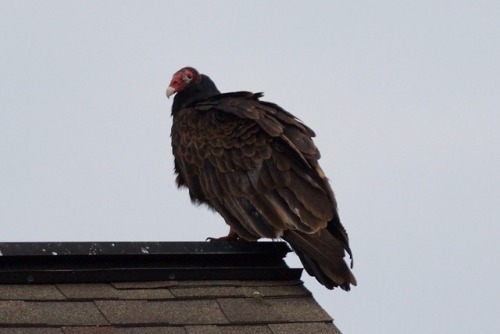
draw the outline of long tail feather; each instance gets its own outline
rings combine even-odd
[[[329,289],[339,287],[346,291],[350,290],[350,285],[357,285],[357,282],[349,267],[344,260],[344,249],[343,242],[334,237],[327,229],[311,234],[307,234],[299,231],[289,230],[285,231],[283,237],[291,246],[299,257],[307,272],[318,280],[322,284]]]

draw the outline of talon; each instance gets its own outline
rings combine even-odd
[[[230,230],[227,236],[225,236],[217,238],[211,237],[207,237],[205,241],[209,242],[224,241],[234,241],[241,240],[239,236],[234,232],[231,230]]]

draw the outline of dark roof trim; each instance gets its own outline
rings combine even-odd
[[[300,278],[302,269],[292,269],[287,266],[283,259],[290,250],[285,242],[56,242],[45,243],[0,243],[0,283],[69,283],[174,280],[292,280]]]
[[[144,254],[177,255],[213,255],[220,254],[224,255],[231,254],[266,254],[282,258],[290,251],[289,247],[283,242],[261,242],[257,243],[249,242],[241,242],[214,241],[210,242],[24,242],[0,243],[0,256],[32,256],[36,255],[43,256],[72,255],[140,255]]]

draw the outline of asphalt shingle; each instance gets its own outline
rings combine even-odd
[[[90,302],[50,302],[18,301],[0,301],[0,324],[21,324],[51,325],[55,326],[60,325],[104,325],[109,324],[96,307],[94,303]]]
[[[218,300],[223,312],[231,323],[237,323],[292,322],[319,321],[332,321],[331,317],[319,306],[313,298],[267,298],[222,298]]]
[[[163,327],[165,326],[158,327],[153,327],[63,327],[64,334],[187,334],[186,330],[182,327]]]
[[[86,327],[63,327],[64,334],[119,334],[119,329],[114,327],[106,326],[101,327],[95,326],[88,326]]]
[[[295,297],[304,296],[311,296],[310,292],[302,286],[294,285],[286,285],[284,286],[202,286],[182,286],[170,287],[170,290],[175,297],[184,298],[195,298],[214,297],[218,298],[229,297],[243,297],[268,296],[266,297],[279,296]]]
[[[61,292],[57,289],[55,285],[47,284],[41,285],[0,285],[0,300],[63,300],[65,299]]]
[[[249,297],[253,297],[260,296],[264,298],[267,297],[310,297],[311,293],[303,286],[295,285],[286,285],[284,286],[256,286],[242,287],[245,296]]]
[[[98,263],[96,255],[90,256],[85,263],[75,263],[76,276],[64,276],[59,269],[68,270],[75,258],[50,257],[50,261],[43,262],[45,270],[37,281],[52,284],[0,284],[0,334],[286,334],[290,333],[317,334],[339,334],[330,317],[316,302],[300,280],[296,279],[296,271],[285,280],[277,279],[274,275],[264,276],[268,280],[209,280],[206,275],[199,276],[202,280],[184,280],[146,281],[150,272],[155,274],[150,277],[164,279],[166,273],[153,271],[166,269],[154,258],[147,258],[154,267],[148,267],[149,273],[134,271],[139,264],[142,268],[143,263],[134,254],[130,259],[132,266],[125,260],[135,245],[129,243],[122,245],[121,259],[125,264],[124,277],[106,275],[111,262],[104,256],[102,266],[95,277],[84,268],[89,265],[93,271]],[[32,251],[40,248],[38,244],[16,244],[7,249]],[[61,249],[79,252],[81,244],[57,245]],[[200,251],[196,248],[184,258],[189,266],[194,256],[198,256]],[[172,258],[174,262],[166,262],[166,267],[179,264],[182,257],[176,253]],[[237,262],[232,255],[226,265],[239,268],[244,261]],[[215,277],[227,277],[227,270],[220,275],[219,263],[214,268]],[[21,259],[25,261],[32,260],[34,268],[40,265],[38,257]],[[109,283],[109,279],[118,280],[130,277],[132,281]],[[255,252],[261,256],[262,246],[255,242]],[[0,260],[9,264],[18,263],[3,256]],[[192,244],[172,245],[174,249],[182,246],[189,250]],[[281,269],[286,268],[285,262],[272,264]],[[248,243],[243,248],[234,252],[248,251]],[[221,259],[229,259],[222,252]],[[274,249],[269,256],[275,256]],[[203,269],[208,264],[202,263]],[[30,270],[28,266],[22,270]]]
[[[220,324],[229,323],[215,300],[155,301],[110,301],[95,301],[96,304],[107,319],[113,324],[118,324],[122,325],[127,324],[177,324],[181,325],[200,324]]]
[[[186,326],[187,333],[190,334],[273,334],[268,326],[261,325],[255,326],[245,325],[240,326]]]
[[[175,297],[188,298],[218,297],[245,297],[246,291],[239,287],[229,286],[209,286],[205,287],[171,287],[170,290]]]
[[[168,289],[117,289],[109,284],[59,284],[58,287],[67,299],[88,299],[92,300],[97,299],[142,299],[146,300],[163,299],[168,299],[174,297]]]
[[[0,332],[2,334],[64,334],[62,330],[58,328],[35,328],[24,327],[20,328],[2,328]]]

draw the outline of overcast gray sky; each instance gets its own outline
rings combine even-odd
[[[499,262],[500,172],[500,1],[284,1],[0,1],[0,211],[1,241],[203,240],[208,236],[222,236],[228,230],[220,216],[190,204],[187,192],[175,189],[169,136],[171,103],[164,94],[173,72],[188,64],[211,76],[222,91],[247,90],[264,92],[266,100],[280,104],[315,129],[323,168],[331,180],[339,202],[342,220],[350,235],[359,285],[350,292],[328,291],[305,275],[306,285],[345,333],[495,333],[498,329],[500,267]],[[300,265],[292,257],[290,265]]]

